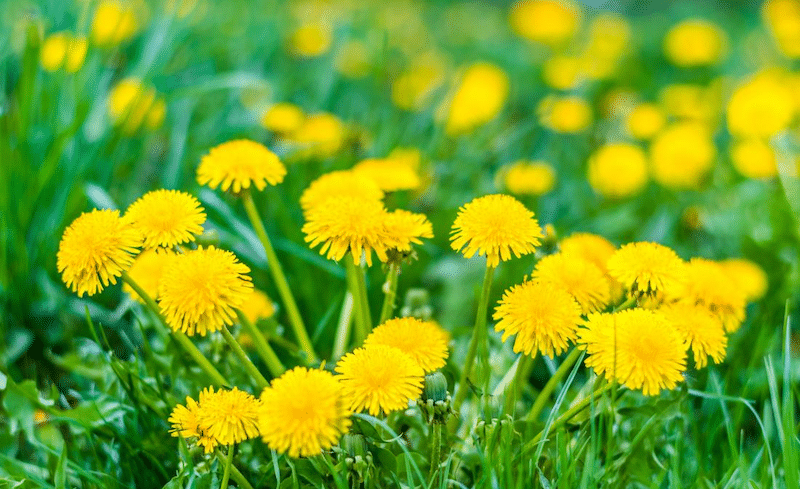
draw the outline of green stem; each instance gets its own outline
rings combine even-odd
[[[225,458],[225,464],[224,468],[223,477],[220,485],[220,489],[227,489],[231,471],[233,454],[235,449],[235,445],[230,445],[228,448],[226,457]]]
[[[576,361],[580,356],[581,351],[577,348],[574,348],[571,353],[567,356],[551,378],[547,382],[536,398],[532,407],[526,417],[526,421],[535,421],[543,409],[546,403],[550,398],[556,387],[569,372]]]
[[[431,450],[429,476],[429,484],[435,488],[440,477],[439,471],[441,462],[442,442],[441,444],[443,423],[439,422],[434,422],[431,426]]]
[[[248,482],[241,472],[239,471],[235,465],[231,464],[230,471],[230,476],[237,484],[240,488],[247,489],[254,489],[252,485]],[[221,459],[223,454],[218,450],[216,452],[217,456]]]
[[[507,387],[505,391],[505,395],[503,411],[503,415],[513,415],[514,407],[523,390],[523,387],[527,381],[528,365],[532,363],[534,359],[530,356],[524,353],[523,353],[518,363],[516,372],[512,381]]]
[[[363,279],[363,270],[360,270],[355,264],[351,254],[346,254],[345,261],[348,285],[352,294],[355,313],[355,322],[356,328],[354,342],[356,346],[360,346],[366,338],[372,328],[369,319],[368,303],[366,301],[366,288]],[[364,285],[362,291],[362,283]]]
[[[288,315],[292,328],[300,347],[308,356],[309,363],[317,362],[317,357],[314,351],[313,346],[304,324],[297,305],[274,249],[249,191],[241,193],[245,210],[254,229],[266,252],[268,266]]]
[[[630,297],[627,299],[621,304],[615,308],[614,308],[613,312],[616,312],[627,309],[631,307],[636,305],[637,301],[638,300],[634,297]]]
[[[475,360],[480,345],[479,361],[487,363],[487,371],[488,369],[488,345],[487,347],[488,335],[486,329],[488,301],[493,276],[494,268],[487,266],[484,277],[480,300],[479,301],[476,319],[463,368],[459,378],[458,389],[454,400],[453,409],[457,414],[461,404],[464,400],[468,391],[467,380],[471,378],[472,370]]]
[[[364,320],[366,327],[367,335],[372,329],[372,319],[369,304],[366,281],[366,269],[363,264],[355,266],[358,273],[357,272],[356,277],[359,293],[361,294],[362,312],[364,315]]]
[[[348,290],[345,295],[336,331],[335,341],[331,358],[334,361],[342,357],[347,349],[348,342],[350,335],[353,318],[354,296],[351,291]]]
[[[582,411],[597,399],[601,395],[612,388],[616,382],[611,382],[599,388],[576,404],[552,423],[547,431],[553,432],[567,423],[571,419]],[[526,453],[537,445],[544,435],[544,430],[542,430],[530,441],[523,447],[522,454]]]
[[[215,385],[219,386],[230,385],[223,375],[216,369],[183,332],[172,330],[172,336],[206,373],[211,378]],[[122,272],[122,280],[130,286],[142,299],[145,303],[158,318],[166,328],[168,327],[159,307],[151,297],[131,278],[127,272]]]
[[[258,388],[262,390],[268,386],[269,384],[265,377],[260,372],[248,357],[246,353],[232,335],[226,326],[223,325],[221,329],[222,334],[226,342],[247,372],[256,383]]]
[[[384,287],[385,295],[380,317],[379,324],[382,324],[391,318],[394,311],[400,270],[400,263],[393,261],[389,263],[389,267],[387,271],[387,278]]]
[[[254,344],[258,353],[267,366],[270,372],[273,377],[278,377],[285,372],[285,368],[265,337],[257,327],[239,310],[236,311],[240,322],[245,330],[253,339]]]

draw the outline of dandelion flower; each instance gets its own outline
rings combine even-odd
[[[665,114],[659,109],[657,105],[650,103],[643,103],[635,107],[628,116],[626,120],[626,126],[629,134],[637,139],[644,140],[649,140],[657,134],[662,129],[666,122]]]
[[[559,133],[572,134],[579,133],[588,128],[592,121],[592,111],[587,101],[579,97],[569,96],[571,97],[548,97],[542,100],[537,109],[541,124],[555,132]]]
[[[189,335],[199,334],[204,337],[208,332],[217,331],[225,325],[231,325],[236,317],[235,308],[239,308],[249,298],[252,291],[251,278],[246,274],[250,271],[247,266],[239,262],[233,253],[212,246],[207,248],[202,247],[176,256],[165,269],[159,287],[159,296],[161,310],[171,328],[176,331],[181,331]]]
[[[358,174],[352,171],[334,171],[323,175],[312,182],[301,195],[300,204],[304,212],[331,199],[337,199],[348,196],[378,201],[382,200],[384,193],[375,181],[363,175]]]
[[[721,363],[725,357],[727,342],[727,337],[721,321],[704,307],[683,302],[661,306],[658,310],[669,322],[673,324],[684,337],[688,346],[692,351],[695,364],[697,368],[703,368],[707,365],[709,356],[717,364]]]
[[[267,185],[276,185],[282,182],[287,172],[285,167],[276,155],[262,144],[249,140],[241,139],[227,142],[214,147],[202,159],[197,171],[197,182],[202,185],[207,185],[213,189],[221,186],[223,191],[230,189],[234,192],[239,192],[243,189],[249,189],[251,185],[262,191]]]
[[[728,102],[727,109],[727,123],[730,134],[741,137],[755,137],[768,138],[789,126],[795,117],[797,110],[797,104],[793,91],[781,77],[771,72],[766,72],[758,75],[747,81],[735,90]]]
[[[176,405],[167,421],[172,425],[170,432],[174,437],[181,437],[185,439],[197,439],[197,444],[203,448],[206,454],[211,453],[218,444],[215,439],[209,436],[202,431],[199,426],[198,415],[200,410],[198,402],[190,397],[186,397],[186,406],[182,405]],[[200,394],[201,399],[209,395],[209,391],[213,393],[213,388],[208,388]]]
[[[309,23],[299,26],[291,35],[289,41],[291,51],[298,56],[308,58],[317,57],[327,52],[330,48],[332,41],[332,36],[330,27],[321,23]]]
[[[221,389],[215,393],[212,388],[210,395],[199,404],[197,418],[200,431],[207,436],[212,438],[220,445],[231,445],[258,436],[258,416],[261,405],[260,401],[248,393],[235,388],[229,390]]]
[[[725,56],[727,48],[727,38],[724,32],[716,25],[702,19],[687,19],[672,27],[664,39],[664,51],[668,59],[675,65],[681,67],[707,66],[715,64]]]
[[[185,192],[161,189],[146,194],[129,206],[125,214],[126,219],[130,221],[135,229],[144,237],[144,248],[171,247],[195,240],[195,236],[202,233],[206,215],[201,205],[195,197]]]
[[[313,248],[322,243],[320,253],[335,261],[340,261],[349,250],[356,264],[361,264],[362,252],[369,267],[372,263],[372,252],[374,251],[382,262],[387,260],[386,254],[389,235],[386,228],[387,212],[380,201],[359,197],[346,196],[341,198],[328,200],[324,206],[316,206],[307,212],[305,224],[301,230],[306,234],[305,240]]]
[[[604,197],[617,199],[631,196],[640,192],[648,182],[647,159],[643,150],[636,145],[625,143],[613,143],[600,148],[589,158],[588,173],[588,180],[592,189]]]
[[[736,281],[730,279],[722,265],[714,261],[700,258],[693,258],[685,268],[685,272],[682,278],[682,289],[672,296],[680,300],[684,300],[707,307],[712,312],[719,317],[728,332],[736,331],[744,320],[746,303],[745,294]]]
[[[242,312],[249,321],[254,324],[261,319],[266,319],[272,317],[275,313],[275,306],[269,297],[262,291],[254,289],[252,294],[246,299],[238,309]]]
[[[132,6],[128,5],[119,0],[103,0],[98,6],[92,20],[92,38],[95,43],[100,46],[113,46],[132,38],[140,28],[139,21]]]
[[[577,255],[572,255],[560,252],[545,257],[539,260],[533,273],[533,278],[545,283],[551,284],[562,289],[574,297],[584,313],[602,309],[610,302],[611,296],[610,285],[603,271],[591,262]]]
[[[415,169],[404,162],[388,158],[381,159],[374,158],[363,160],[354,166],[352,170],[357,174],[373,180],[383,191],[390,192],[402,190],[412,190],[418,188],[421,184],[421,180]]]
[[[765,295],[768,288],[768,277],[764,270],[756,264],[748,260],[742,259],[730,259],[719,262],[728,276],[743,293],[747,302],[757,301]]]
[[[259,430],[263,440],[271,449],[294,458],[316,455],[331,448],[347,430],[350,424],[349,416],[350,412],[347,408],[341,384],[334,375],[324,370],[296,367],[274,380],[261,394],[262,405],[259,416]]]
[[[513,197],[505,195],[488,195],[473,200],[460,208],[451,231],[451,245],[454,250],[461,251],[466,258],[470,258],[477,253],[487,258],[487,266],[495,267],[502,261],[511,260],[512,253],[517,257],[534,252],[543,237],[542,231],[533,213]]]
[[[70,42],[70,37],[68,33],[64,32],[58,32],[50,35],[43,41],[40,51],[40,64],[44,70],[52,72],[58,70],[64,61]]]
[[[384,345],[374,345],[369,347],[359,348],[343,357],[336,366],[336,372],[340,374],[339,379],[343,386],[345,398],[353,411],[358,412],[366,409],[370,415],[376,416],[380,414],[405,409],[408,405],[409,400],[418,398],[422,390],[424,372],[414,359],[399,349]]]
[[[431,321],[423,321],[413,317],[391,319],[374,329],[364,342],[364,346],[368,348],[374,345],[382,345],[394,347],[402,351],[408,355],[427,373],[434,371],[444,366],[449,353],[447,345],[448,337],[439,325]]]
[[[295,131],[287,135],[287,139],[299,147],[299,156],[304,158],[321,157],[327,157],[337,153],[344,143],[346,134],[345,126],[339,118],[329,113],[318,113],[309,115],[305,118],[301,126]]]
[[[556,179],[556,173],[552,166],[543,162],[534,162],[518,161],[505,168],[503,172],[503,178],[504,186],[510,193],[518,195],[531,195],[538,196],[543,195],[549,192],[554,188]]]
[[[168,264],[176,255],[172,252],[168,250],[158,249],[146,250],[139,254],[128,271],[129,276],[138,285],[153,299],[157,299],[159,284],[164,271]],[[139,302],[144,303],[143,299],[125,282],[121,290],[126,293]]]
[[[402,209],[399,209],[387,214],[385,225],[390,246],[400,251],[411,251],[411,244],[421,244],[420,238],[433,238],[432,225],[425,215],[410,212]]]
[[[565,351],[569,342],[576,340],[578,325],[581,319],[581,308],[570,294],[550,283],[528,280],[523,283],[512,287],[506,291],[495,310],[493,318],[498,321],[494,331],[503,331],[502,339],[504,343],[511,335],[516,335],[513,350],[535,357],[538,353],[552,357]]]
[[[446,109],[446,132],[451,135],[464,134],[492,120],[504,107],[508,97],[509,89],[509,77],[500,67],[484,62],[478,62],[467,68]]]
[[[637,308],[610,314],[606,313],[590,314],[584,328],[579,329],[579,342],[587,351],[586,365],[594,369],[597,374],[604,374],[610,380],[618,382],[631,389],[642,390],[645,395],[657,395],[662,389],[673,389],[683,378],[682,374],[686,367],[686,345],[682,334],[662,315],[656,312]]]
[[[264,127],[273,132],[280,134],[286,134],[297,130],[303,123],[305,116],[302,110],[296,105],[289,103],[277,103],[268,109],[262,116],[261,122]]]
[[[565,254],[578,256],[591,262],[603,271],[607,272],[607,261],[616,251],[617,247],[605,238],[595,234],[578,232],[562,239],[559,244],[561,251]]]
[[[512,8],[509,15],[509,22],[512,28],[517,34],[530,40],[551,46],[556,46],[565,42],[572,38],[580,26],[582,16],[579,7],[570,1],[540,0],[524,0],[516,3]]]
[[[610,275],[626,287],[631,292],[638,295],[658,295],[676,290],[680,285],[685,268],[684,263],[671,248],[655,243],[645,242],[637,242],[624,245],[608,260],[607,264]]]
[[[733,165],[740,174],[748,178],[757,179],[766,179],[775,177],[778,173],[776,161],[775,153],[769,144],[758,138],[750,138],[748,139],[734,143],[730,149],[730,154]]]
[[[131,266],[137,253],[141,238],[125,219],[121,219],[117,210],[95,210],[78,216],[65,230],[59,245],[57,256],[57,267],[65,284],[81,298],[85,293],[90,296],[99,292],[110,283],[115,284],[118,277]]]
[[[680,189],[693,189],[698,187],[704,177],[713,166],[716,149],[711,134],[706,125],[695,122],[684,122],[670,125],[653,140],[650,149],[652,172],[654,180],[667,188]]]
[[[145,123],[152,128],[158,126],[149,120],[154,109],[160,111],[164,109],[162,100],[159,104],[159,99],[154,88],[135,78],[126,78],[114,85],[108,94],[108,113],[112,120],[127,134],[131,134],[138,130]]]

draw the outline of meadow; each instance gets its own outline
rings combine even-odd
[[[571,488],[800,488],[800,334],[796,325],[800,280],[800,0],[749,2],[406,1],[16,0],[0,3],[0,489],[11,488]]]

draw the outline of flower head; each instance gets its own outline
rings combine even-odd
[[[253,288],[253,293],[248,296],[247,300],[244,301],[239,308],[241,311],[250,322],[254,324],[260,319],[265,319],[273,316],[275,312],[275,306],[270,298],[263,292]]]
[[[512,253],[518,257],[533,252],[543,234],[533,213],[513,197],[505,195],[488,195],[473,200],[460,208],[451,232],[451,245],[454,250],[462,252],[469,259],[477,253],[487,258],[487,266],[495,267],[502,261],[511,260]]]
[[[138,255],[128,271],[129,276],[138,285],[153,299],[157,299],[158,295],[158,287],[165,268],[176,255],[174,252],[162,249],[151,249],[144,251]],[[123,283],[122,291],[130,295],[133,299],[143,303],[144,301],[127,283]]]
[[[99,292],[110,283],[115,284],[117,278],[132,265],[135,256],[139,251],[137,247],[140,243],[140,236],[125,219],[121,219],[117,210],[95,210],[78,216],[66,229],[59,244],[57,256],[57,267],[65,284],[80,297],[86,294],[93,295]]]
[[[693,258],[687,265],[681,282],[682,288],[675,291],[671,298],[685,301],[704,306],[719,317],[728,332],[734,332],[744,320],[746,303],[745,294],[736,281],[732,280],[720,263],[710,260],[699,258]]]
[[[561,44],[569,40],[577,31],[581,23],[582,14],[580,8],[570,1],[541,0],[523,0],[518,2],[513,6],[509,15],[509,22],[512,28],[517,34],[533,41],[553,46]]]
[[[343,386],[345,398],[349,403],[352,410],[358,412],[366,409],[373,416],[407,408],[409,400],[418,398],[422,390],[424,372],[414,359],[399,349],[384,345],[374,345],[364,348],[359,348],[343,357],[336,366],[336,372],[340,374],[339,379]]]
[[[323,175],[312,182],[301,195],[300,204],[304,212],[331,199],[338,199],[344,197],[355,197],[378,201],[383,198],[384,193],[375,181],[363,175],[358,174],[352,171],[334,171]]]
[[[412,190],[417,188],[421,185],[421,180],[415,169],[403,161],[396,160],[388,157],[382,159],[374,158],[363,160],[354,166],[352,170],[357,174],[373,180],[383,191],[389,192],[403,190]]]
[[[559,245],[562,252],[566,254],[576,255],[590,261],[603,271],[606,272],[608,259],[616,252],[617,247],[605,238],[596,234],[580,233],[574,233],[560,241]]]
[[[722,59],[726,53],[727,41],[725,33],[716,25],[702,19],[689,19],[681,22],[671,28],[664,40],[664,50],[667,57],[674,65],[682,67],[705,66],[714,64]]]
[[[302,110],[297,106],[293,104],[284,102],[275,104],[266,111],[261,118],[261,122],[264,127],[273,132],[280,134],[285,134],[290,133],[298,129],[303,123],[305,116]]]
[[[391,319],[374,329],[364,342],[364,346],[382,345],[394,347],[402,351],[408,355],[427,373],[443,367],[449,354],[447,345],[448,335],[439,325],[431,321],[423,321],[413,317]]]
[[[180,404],[175,406],[168,420],[171,425],[170,433],[175,437],[181,437],[185,439],[196,439],[199,446],[203,447],[205,454],[211,453],[218,444],[216,440],[205,433],[200,429],[198,417],[200,410],[198,402],[190,397],[186,397],[186,406]],[[201,402],[213,393],[213,388],[208,388],[200,393]]]
[[[560,252],[542,258],[537,264],[532,277],[544,283],[549,283],[565,291],[574,297],[584,313],[603,309],[610,302],[611,296],[610,284],[603,271],[591,262],[578,255],[573,255]]]
[[[645,242],[637,242],[624,245],[612,255],[607,264],[610,275],[622,284],[630,291],[635,294],[646,295],[657,295],[672,291],[679,287],[684,271],[684,263],[671,248],[655,243]]]
[[[233,253],[212,246],[205,249],[201,247],[176,256],[165,269],[159,287],[159,296],[161,310],[171,328],[176,331],[181,331],[189,335],[199,334],[203,336],[231,324],[236,316],[234,309],[240,307],[250,296],[252,289],[251,278],[246,274],[250,271],[247,266],[239,262]]]
[[[67,73],[74,73],[82,66],[85,59],[88,47],[85,37],[75,36],[67,32],[57,32],[47,37],[43,43],[40,52],[40,63],[45,70],[50,71],[56,71],[63,65]]]
[[[388,238],[386,226],[387,212],[380,201],[366,198],[348,196],[329,200],[324,205],[316,206],[306,213],[306,222],[302,229],[306,235],[305,240],[312,248],[322,243],[320,254],[327,254],[328,259],[341,260],[349,250],[356,264],[360,264],[363,251],[368,267],[372,262],[373,250],[383,262],[387,260],[386,254]]]
[[[599,194],[609,198],[623,198],[637,194],[643,189],[648,180],[647,161],[644,151],[636,145],[625,143],[617,143],[603,146],[590,157],[588,171],[588,180],[592,188]]]
[[[711,134],[705,125],[697,122],[684,122],[671,125],[661,132],[653,141],[650,148],[652,170],[653,178],[663,186],[676,189],[693,189],[698,187],[704,177],[713,166],[716,149]]]
[[[692,350],[695,364],[697,368],[704,368],[708,362],[706,358],[710,357],[716,363],[721,363],[725,357],[727,342],[727,337],[722,322],[705,307],[685,302],[679,302],[662,306],[658,310],[669,322],[673,324],[684,337],[688,347]]]
[[[568,97],[548,97],[542,100],[537,109],[540,119],[541,124],[555,132],[571,134],[584,131],[592,123],[592,113],[591,108],[587,101],[579,97],[573,96]]]
[[[680,332],[662,315],[656,312],[637,308],[610,314],[606,313],[596,313],[589,316],[584,328],[579,329],[579,342],[587,351],[586,365],[594,369],[597,374],[604,374],[610,380],[618,382],[629,388],[642,390],[645,395],[656,395],[663,389],[672,389],[683,379],[682,374],[686,367],[686,343]]]
[[[399,209],[387,214],[386,223],[385,223],[390,246],[400,251],[411,251],[411,244],[421,244],[420,238],[433,238],[432,225],[425,215],[411,212]]]
[[[235,388],[229,390],[221,389],[214,394],[213,388],[207,398],[201,400],[197,418],[200,431],[207,436],[212,438],[220,445],[231,445],[258,436],[258,416],[261,405],[260,401],[248,393]]]
[[[346,127],[339,118],[329,113],[309,114],[297,130],[288,134],[287,139],[299,147],[299,156],[306,158],[331,156],[340,150],[345,140],[346,134]]]
[[[765,294],[768,288],[768,278],[766,272],[758,265],[748,260],[742,259],[729,259],[719,262],[728,276],[742,292],[748,302],[756,301],[762,298]]]
[[[521,284],[513,286],[505,292],[495,311],[493,318],[498,321],[495,327],[495,331],[503,331],[502,341],[506,341],[509,336],[516,335],[514,350],[534,357],[539,353],[552,357],[566,350],[569,342],[576,340],[578,325],[581,319],[581,308],[570,294],[550,283],[527,280]]]
[[[649,140],[659,132],[667,121],[663,112],[657,105],[650,103],[643,103],[635,107],[628,116],[626,120],[626,126],[629,134],[637,139],[645,140]]]
[[[733,165],[739,173],[748,178],[757,179],[764,179],[776,177],[778,172],[775,153],[773,149],[765,142],[759,138],[750,138],[734,143],[730,150],[730,154]]]
[[[262,191],[267,185],[276,185],[282,182],[287,172],[285,167],[276,155],[262,144],[249,140],[241,139],[227,142],[214,147],[202,159],[197,171],[197,182],[202,185],[207,185],[213,189],[221,187],[224,192],[231,188],[233,192],[239,192],[243,189],[249,189],[251,185]]]
[[[509,81],[508,76],[500,67],[484,62],[478,62],[467,68],[446,109],[446,132],[451,135],[464,134],[492,120],[503,108],[508,97],[509,89]]]
[[[206,215],[202,207],[195,197],[185,192],[161,189],[146,194],[129,206],[125,214],[126,219],[130,221],[135,229],[144,237],[144,248],[171,247],[195,240],[195,236],[202,233]]]
[[[118,44],[132,38],[140,28],[139,21],[136,16],[135,10],[132,5],[127,5],[119,0],[103,0],[98,6],[92,20],[92,39],[97,45],[104,46],[110,46]]]
[[[797,102],[792,90],[780,76],[770,72],[764,72],[747,81],[735,90],[728,102],[727,111],[727,123],[730,134],[741,137],[755,137],[768,138],[789,126],[797,113]]]
[[[341,384],[334,375],[324,370],[296,367],[274,380],[261,394],[262,406],[259,415],[259,428],[263,441],[272,449],[295,458],[315,455],[332,447],[347,430],[350,424],[349,415]]]
[[[534,162],[518,161],[508,166],[503,173],[503,180],[505,188],[511,193],[518,195],[543,195],[551,191],[555,185],[556,177],[555,171],[551,165],[543,162]]]
[[[154,88],[135,78],[126,78],[117,83],[111,90],[108,97],[108,113],[112,120],[127,134],[132,134],[144,125],[151,128],[156,128],[162,123],[166,107],[164,101],[158,96]]]

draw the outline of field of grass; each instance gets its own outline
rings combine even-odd
[[[335,488],[800,488],[800,332],[796,325],[800,291],[800,0],[745,2],[512,2],[113,0],[12,0],[0,7],[0,488],[234,487]],[[152,245],[143,224],[180,211],[177,201],[136,211],[133,202],[158,189],[176,189],[203,209],[199,226],[173,225],[176,239]],[[240,165],[246,190],[222,183],[227,166]],[[387,344],[374,346],[386,318],[402,318]],[[311,182],[347,170],[309,203]],[[154,246],[167,258],[161,269],[138,267]],[[320,380],[305,389],[290,375],[307,366]],[[399,209],[418,213],[414,226],[398,232]],[[642,259],[640,242],[658,243],[659,260]],[[364,396],[387,394],[373,406],[355,399],[364,385]],[[108,265],[113,283],[98,282],[98,264]],[[333,438],[309,445],[327,423]],[[100,214],[113,224],[79,227]],[[267,300],[234,290],[252,284]],[[212,259],[205,255],[212,246],[234,254]],[[232,393],[242,396],[228,405],[213,400]],[[190,407],[192,423],[179,420],[182,406]],[[236,274],[229,258],[247,266]],[[419,352],[436,359],[426,367]]]

